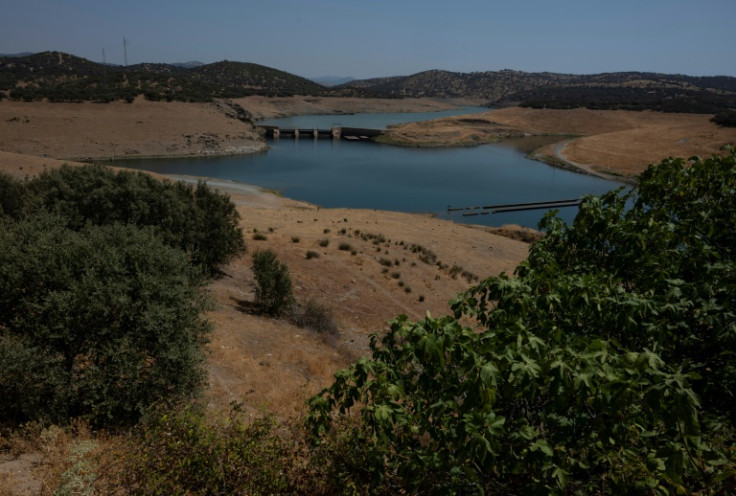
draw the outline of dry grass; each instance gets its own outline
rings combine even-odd
[[[302,303],[313,297],[326,307],[336,321],[338,333],[329,339],[283,320],[275,320],[247,311],[254,300],[250,257],[234,261],[225,270],[226,276],[213,282],[210,289],[217,302],[217,309],[209,315],[215,327],[210,346],[210,389],[207,396],[213,408],[226,406],[233,400],[242,402],[253,416],[267,409],[283,418],[299,414],[303,410],[304,400],[329,384],[333,373],[367,351],[369,334],[385,329],[386,321],[402,313],[421,320],[427,310],[438,316],[448,312],[447,302],[458,292],[470,286],[464,278],[452,279],[446,270],[421,261],[422,254],[408,249],[413,244],[426,246],[447,266],[459,265],[469,272],[483,276],[511,271],[526,254],[528,245],[478,230],[423,216],[388,212],[336,209],[320,209],[293,204],[284,198],[282,208],[241,207],[244,231],[273,229],[267,240],[257,242],[259,249],[272,249],[289,268],[296,299]],[[384,274],[382,260],[399,260],[403,289],[388,274]],[[308,260],[303,247],[316,247],[321,257]],[[325,238],[325,230],[329,230],[330,244],[318,248],[318,241]],[[340,249],[340,244],[349,244],[355,254]],[[292,236],[300,237],[300,243],[291,243]],[[421,302],[415,294],[423,294]]]
[[[251,125],[228,117],[214,104],[170,102],[151,102],[139,99],[132,104],[117,102],[106,104],[80,103],[0,102],[0,151],[60,159],[85,158],[130,158],[144,156],[177,156],[240,153],[266,150],[266,144]]]
[[[46,427],[33,423],[6,433],[2,440],[2,454],[0,458],[0,495],[70,495],[74,494],[95,495],[104,495],[120,493],[120,479],[124,471],[125,455],[128,451],[127,437],[110,435],[103,432],[92,432],[84,422],[73,422],[69,428],[54,426]]]
[[[409,124],[393,128],[389,134],[389,141],[416,146],[450,146],[479,144],[495,141],[499,138],[527,134],[553,134],[579,137],[567,143],[560,152],[562,157],[572,162],[591,166],[596,171],[630,178],[640,173],[650,164],[671,156],[679,157],[704,156],[720,153],[725,145],[736,143],[736,129],[719,127],[710,121],[711,115],[577,109],[568,110],[519,108],[514,107],[473,115],[471,119],[466,116],[457,116],[426,122]],[[541,149],[541,155],[555,157],[555,145],[548,145]]]

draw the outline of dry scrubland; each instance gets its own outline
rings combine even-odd
[[[211,184],[229,193],[238,206],[250,250],[271,247],[290,268],[298,300],[314,299],[330,307],[341,331],[338,336],[318,336],[281,321],[250,315],[246,309],[254,294],[249,255],[232,263],[211,288],[218,307],[209,317],[215,323],[210,362],[212,387],[208,395],[213,405],[227,405],[230,400],[242,400],[255,411],[263,408],[287,416],[299,411],[305,399],[327,383],[333,372],[366,351],[368,336],[384,327],[386,320],[403,313],[419,319],[427,310],[436,315],[448,312],[447,301],[471,283],[460,275],[450,273],[450,268],[482,277],[510,271],[526,256],[527,245],[489,232],[417,215],[359,210],[325,209],[279,197],[254,187],[213,180]],[[139,98],[132,104],[63,104],[0,102],[0,169],[17,177],[36,174],[46,168],[60,165],[62,159],[225,154],[261,151],[268,148],[253,126],[227,116],[225,105],[148,102]],[[727,143],[736,142],[736,131],[709,123],[710,116],[640,112],[508,108],[484,113],[394,127],[388,138],[415,146],[473,144],[498,140],[499,136],[546,134],[574,135],[582,137],[537,151],[538,156],[554,157],[556,147],[565,159],[621,175],[631,175],[666,156],[710,155]],[[313,113],[392,112],[443,110],[461,103],[423,99],[380,100],[300,97],[282,98],[248,97],[234,101],[257,118]],[[446,269],[424,263],[409,248],[412,244],[431,251]],[[314,251],[319,258],[307,259],[307,251]],[[257,230],[265,240],[251,240]],[[350,245],[341,251],[341,242]]]
[[[238,207],[250,254],[231,263],[210,287],[217,308],[208,315],[214,325],[209,358],[210,387],[206,394],[211,407],[218,410],[234,400],[243,402],[247,412],[255,416],[267,410],[285,419],[303,411],[305,399],[327,385],[333,373],[367,351],[368,336],[385,328],[386,320],[403,313],[416,320],[428,312],[435,316],[448,313],[447,301],[471,284],[473,275],[483,277],[511,271],[526,256],[528,245],[493,233],[419,215],[363,210],[325,209],[280,197],[253,187],[212,180],[211,184],[229,193]],[[132,104],[63,104],[0,102],[0,169],[17,177],[36,174],[69,159],[238,153],[266,150],[265,143],[251,125],[225,116],[221,106],[210,104],[155,103],[138,100]],[[632,175],[665,156],[711,155],[727,143],[736,142],[736,130],[722,129],[707,121],[711,116],[580,110],[539,110],[511,108],[467,117],[457,117],[396,128],[391,137],[412,145],[429,144],[446,146],[491,141],[504,134],[554,134],[583,136],[567,143],[560,151],[567,159],[621,175]],[[285,322],[250,313],[254,287],[250,253],[261,248],[272,248],[289,268],[298,302],[314,299],[330,308],[340,333],[320,335]],[[258,118],[313,112],[420,111],[447,109],[451,104],[429,100],[372,101],[360,99],[308,98],[270,99],[254,97],[235,101]],[[41,488],[44,471],[54,464],[52,452],[0,459],[0,495],[8,486],[22,494],[34,494]],[[554,157],[554,145],[540,152]],[[435,257],[426,264],[427,253]]]
[[[468,116],[455,116],[428,122],[406,124],[392,128],[386,137],[386,141],[409,146],[440,146],[473,145],[497,141],[501,137],[534,134],[557,134],[577,137],[561,147],[547,146],[534,154],[537,158],[555,163],[567,161],[593,172],[606,173],[631,178],[642,172],[648,165],[669,157],[709,156],[720,152],[723,146],[736,143],[736,129],[719,127],[710,121],[711,115],[697,114],[678,114],[651,112],[618,111],[535,109],[514,107]]]

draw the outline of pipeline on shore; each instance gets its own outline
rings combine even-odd
[[[552,201],[532,202],[509,204],[504,204],[480,206],[460,207],[453,207],[448,205],[447,212],[453,212],[462,211],[464,217],[482,215],[487,215],[490,213],[500,213],[521,211],[530,210],[536,210],[553,208],[576,207],[580,205],[581,199],[569,199],[567,200],[558,200]]]

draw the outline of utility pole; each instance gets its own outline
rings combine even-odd
[[[124,64],[127,68],[128,63],[127,52],[127,46],[128,42],[125,37],[123,37],[124,57]]]

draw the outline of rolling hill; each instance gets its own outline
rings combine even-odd
[[[736,106],[736,78],[723,76],[701,77],[634,72],[608,73],[592,75],[581,75],[549,73],[531,73],[509,70],[491,72],[459,73],[437,70],[431,70],[407,76],[352,81],[337,88],[352,88],[378,92],[397,97],[473,98],[486,101],[490,106],[504,106],[519,105],[540,108],[569,108],[584,107],[598,109],[619,109],[638,110],[647,109],[677,112],[713,113]]]
[[[670,112],[713,113],[736,108],[736,78],[724,76],[700,77],[639,72],[627,72],[584,75],[549,73],[531,73],[509,70],[466,73],[432,70],[408,76],[355,80],[336,86],[327,87],[311,80],[276,69],[252,63],[225,61],[209,64],[138,64],[125,67],[101,64],[61,52],[44,52],[31,55],[0,57],[0,97],[14,100],[83,101],[106,102],[121,100],[132,102],[139,94],[150,100],[181,101],[210,101],[216,98],[235,98],[253,95],[274,96],[302,95],[317,96],[348,96],[393,98],[420,97],[472,99],[496,107],[517,105],[538,108],[575,108],[643,110],[647,109]]]
[[[257,64],[225,61],[210,64],[187,67],[180,64],[138,64],[125,67],[105,65],[60,52],[45,52],[23,57],[0,57],[0,98],[31,101],[45,99],[52,101],[86,101],[107,102],[121,99],[131,101],[138,95],[144,95],[148,100],[207,101],[222,97],[241,97],[255,94],[273,96],[281,96],[294,94],[311,95],[320,95],[327,91],[325,87],[301,77]]]

